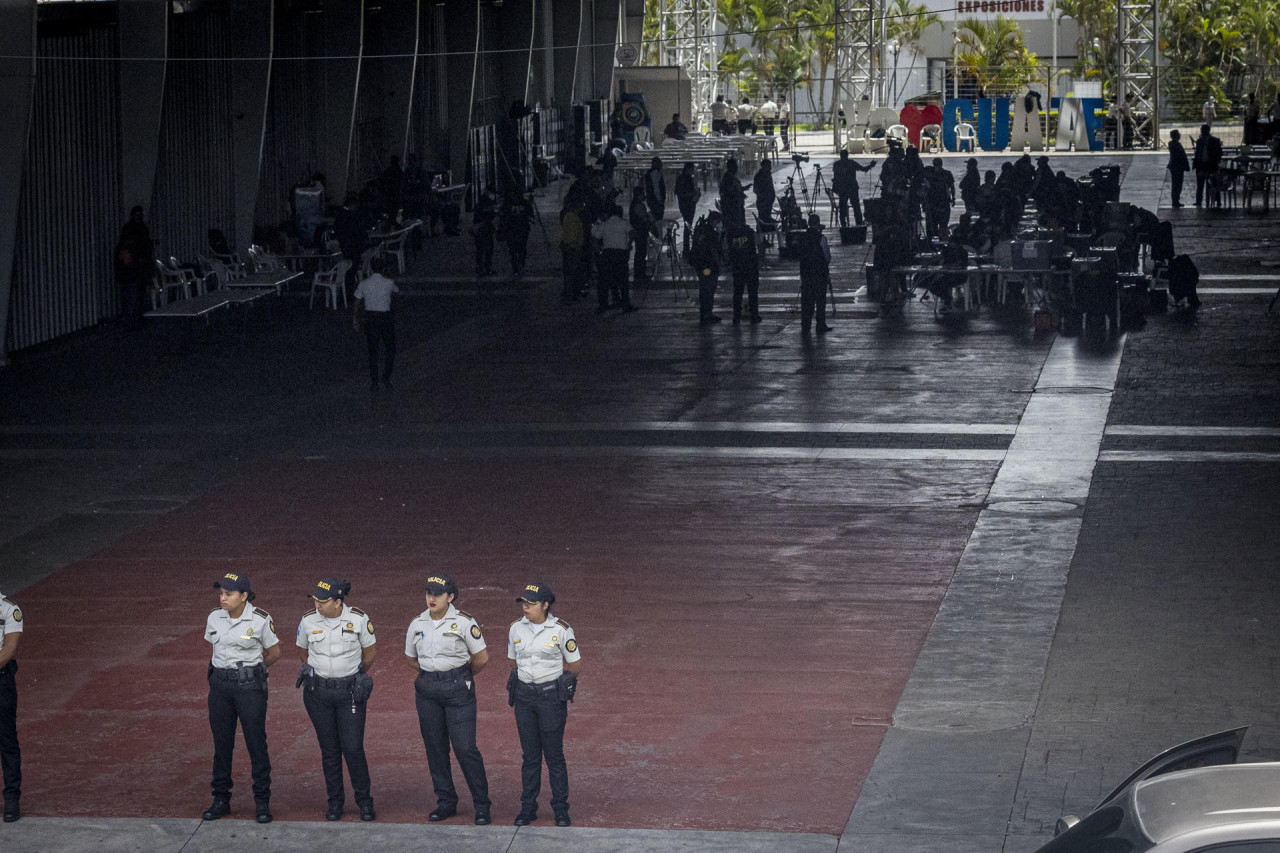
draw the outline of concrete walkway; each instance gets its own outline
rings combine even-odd
[[[1271,515],[1280,485],[1280,324],[1264,310],[1275,281],[1261,267],[1280,228],[1256,214],[1162,209],[1206,273],[1197,323],[1160,316],[1116,342],[1034,338],[1024,317],[976,317],[959,326],[935,323],[929,305],[911,305],[901,319],[875,319],[853,301],[864,249],[835,246],[839,308],[831,335],[805,345],[796,332],[794,269],[770,260],[764,325],[698,330],[691,300],[659,282],[638,314],[594,316],[589,307],[560,308],[552,253],[535,244],[535,273],[524,281],[470,279],[464,242],[430,242],[405,284],[396,392],[371,397],[348,318],[287,304],[254,326],[188,341],[105,330],[19,357],[0,378],[0,586],[30,614],[21,675],[26,819],[0,828],[4,850],[299,848],[323,843],[401,851],[438,843],[474,850],[1035,850],[1063,811],[1084,811],[1146,754],[1219,726],[1252,722],[1248,758],[1280,757],[1279,680],[1265,649],[1280,628]],[[379,821],[318,824],[314,736],[285,683],[272,692],[275,824],[192,820],[208,802],[201,625],[210,573],[235,565],[249,572],[280,622],[290,627],[307,581],[322,573],[349,573],[387,642],[369,730]],[[575,827],[511,827],[519,757],[498,678],[482,678],[480,726],[499,826],[425,825],[426,777],[406,682],[396,674],[396,634],[414,610],[424,567],[454,566],[493,646],[511,616],[508,589],[532,572],[551,575],[590,666],[568,733]],[[1167,204],[1162,155],[1061,158],[1069,174],[1121,161],[1124,197],[1148,207]],[[115,631],[114,612],[148,613],[145,632]],[[78,654],[76,625],[94,631],[94,655]],[[105,578],[129,579],[87,601]]]

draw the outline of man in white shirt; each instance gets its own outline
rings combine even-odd
[[[389,261],[380,258],[373,262],[374,274],[360,282],[354,294],[353,326],[359,332],[362,327],[366,337],[371,387],[375,392],[379,387],[378,354],[380,341],[384,352],[384,365],[381,375],[381,384],[390,390],[396,349],[392,297],[398,290],[396,283],[384,275]]]
[[[712,131],[717,132],[726,133],[728,129],[726,120],[728,115],[729,105],[725,103],[723,95],[718,95],[715,102],[711,105],[712,125]]]
[[[745,136],[749,131],[754,132],[754,126],[753,117],[755,108],[750,102],[749,97],[743,96],[740,103],[737,107],[738,121],[738,133]]]
[[[618,294],[619,304],[623,311],[628,313],[635,310],[629,299],[629,285],[627,272],[628,258],[632,237],[632,227],[623,219],[621,209],[616,205],[609,209],[607,218],[592,227],[592,236],[601,243],[601,251],[598,264],[597,293],[598,302],[597,313],[603,313],[610,308],[609,297],[610,293]],[[648,235],[642,235],[643,241],[638,240],[636,252],[645,251]]]
[[[765,102],[760,106],[757,113],[763,126],[766,136],[772,136],[774,132],[774,125],[779,113],[779,108],[777,103],[773,101],[771,97],[767,97]]]

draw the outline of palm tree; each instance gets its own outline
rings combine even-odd
[[[1026,83],[1036,62],[1035,56],[1027,52],[1020,28],[1016,22],[1001,15],[989,20],[967,18],[960,21],[957,30],[959,41],[957,65],[977,80],[981,95],[987,96],[1011,94]]]
[[[887,25],[889,39],[911,48],[912,59],[904,83],[911,78],[920,50],[920,45],[925,33],[930,27],[941,24],[941,18],[938,14],[931,12],[928,6],[922,3],[913,3],[909,0],[894,0],[887,9],[887,13],[890,17]],[[892,94],[891,103],[897,103],[901,87]]]

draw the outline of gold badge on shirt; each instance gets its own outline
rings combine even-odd
[[[347,630],[354,630],[354,624],[351,622],[347,622],[345,626]]]

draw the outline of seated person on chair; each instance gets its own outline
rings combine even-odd
[[[689,132],[687,126],[680,122],[680,114],[676,113],[672,115],[672,120],[663,130],[664,136],[669,139],[677,140],[681,140],[685,139]]]

